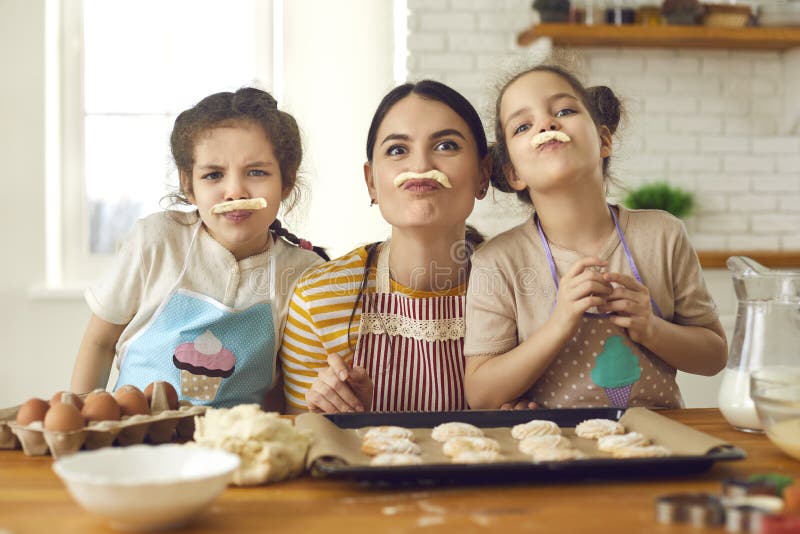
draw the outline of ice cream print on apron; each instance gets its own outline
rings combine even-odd
[[[202,225],[198,222],[181,271],[176,281],[148,323],[137,333],[120,353],[120,375],[116,385],[132,384],[142,388],[154,380],[167,380],[174,386],[183,400],[218,407],[228,407],[243,403],[261,403],[274,378],[275,372],[275,332],[271,305],[275,283],[274,256],[270,255],[267,263],[270,292],[268,299],[243,309],[231,308],[206,295],[181,287],[187,268],[191,268],[192,262],[203,261],[196,253],[195,244]]]
[[[409,411],[462,410],[467,408],[463,384],[465,362],[463,352],[465,323],[464,318],[464,296],[443,296],[428,298],[413,298],[390,291],[389,261],[390,243],[388,239],[382,246],[378,257],[376,277],[376,292],[364,295],[358,340],[355,351],[354,364],[365,368],[374,383],[372,411]]]
[[[531,390],[531,399],[546,408],[611,406],[621,408],[640,406],[679,408],[684,405],[675,380],[676,371],[646,348],[632,341],[624,329],[617,326],[609,320],[610,315],[586,312],[573,336],[566,344]],[[609,207],[619,239],[634,277],[639,283],[643,282],[622,231],[613,208]],[[550,247],[538,218],[534,216],[541,242],[547,257],[553,280],[558,291],[558,276]],[[656,303],[651,299],[654,313],[658,316],[662,315]]]

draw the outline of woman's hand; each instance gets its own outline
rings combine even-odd
[[[373,389],[373,382],[363,367],[350,368],[341,357],[335,354],[330,354],[327,360],[329,366],[319,372],[318,377],[306,394],[306,400],[309,411],[319,413],[362,412],[371,408]]]
[[[565,335],[572,335],[576,328],[583,314],[592,307],[599,307],[605,303],[607,296],[611,294],[613,289],[611,284],[597,268],[606,266],[607,262],[596,257],[587,257],[575,262],[564,276],[560,279],[556,306],[551,317]]]
[[[515,410],[538,409],[538,404],[526,398],[522,397],[521,398],[501,404],[500,409],[502,410]]]
[[[598,308],[602,313],[612,313],[611,322],[620,327],[627,329],[628,336],[636,343],[647,345],[652,338],[655,327],[655,317],[652,312],[651,298],[647,287],[640,283],[633,277],[617,273],[603,273],[604,278],[610,283],[612,282],[618,284],[607,298],[606,303]]]

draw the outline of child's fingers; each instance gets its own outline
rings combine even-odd
[[[578,300],[574,304],[576,312],[585,313],[589,309],[593,307],[598,307],[602,306],[605,302],[605,298],[598,296],[591,295]]]
[[[619,273],[607,272],[602,275],[609,282],[613,282],[635,291],[642,291],[646,288],[633,277]]]
[[[585,257],[587,258],[582,258],[574,263],[570,268],[566,274],[565,277],[573,278],[584,272],[588,267],[602,267],[607,266],[607,262],[597,257]]]
[[[349,367],[339,355],[335,354],[329,354],[327,360],[328,365],[333,371],[338,378],[342,381],[346,381],[349,376]]]
[[[331,368],[322,370],[319,374],[318,378],[312,387],[317,386],[315,389],[336,406],[341,411],[358,411],[360,407],[363,409],[359,400],[353,392],[350,386],[346,382],[342,382]]]
[[[306,402],[309,410],[313,413],[333,413],[337,412],[336,407],[322,395],[313,389],[306,392]]]

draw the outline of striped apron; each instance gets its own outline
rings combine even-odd
[[[429,298],[413,298],[390,291],[389,260],[390,243],[388,239],[382,246],[378,257],[376,277],[376,293],[364,294],[358,338],[353,363],[366,369],[374,384],[371,411],[443,411],[467,409],[464,387],[464,371],[465,361],[463,351],[465,323],[464,318],[465,296],[444,296]]]

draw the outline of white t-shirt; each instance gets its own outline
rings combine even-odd
[[[114,324],[127,325],[116,344],[116,353],[120,354],[132,337],[150,321],[154,313],[173,287],[183,267],[195,231],[201,222],[194,213],[171,211],[153,214],[138,221],[131,234],[122,245],[116,256],[113,267],[99,282],[86,289],[85,298],[92,312],[101,319]],[[275,329],[275,355],[280,345],[290,298],[297,280],[307,269],[324,262],[316,253],[291,245],[280,239],[273,242],[267,251],[239,261],[201,226],[191,251],[189,262],[180,287],[205,295],[231,308],[242,309],[269,299],[269,261],[272,254],[275,258],[275,300],[271,303]]]

